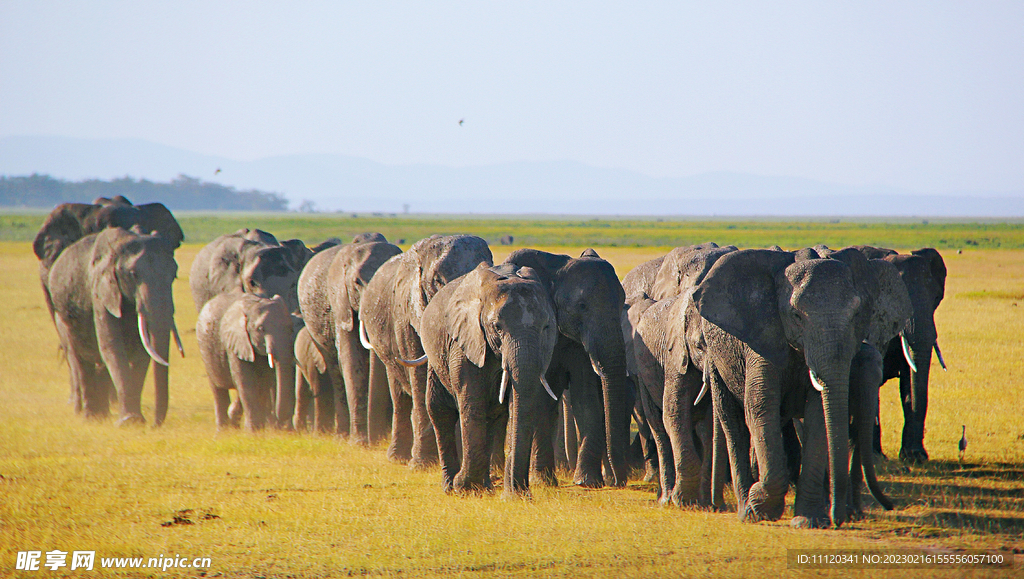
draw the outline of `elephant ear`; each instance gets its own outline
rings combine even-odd
[[[878,290],[876,299],[872,303],[873,309],[867,337],[864,341],[881,351],[896,336],[907,327],[913,314],[913,306],[906,287],[896,267],[888,261],[880,259],[869,260],[868,265],[875,277]]]
[[[928,261],[932,277],[938,283],[939,293],[936,299],[935,308],[939,305],[944,296],[945,281],[947,274],[947,270],[943,260],[938,251],[933,248],[923,248],[918,250],[912,251],[912,254],[924,258]]]
[[[52,264],[64,249],[79,239],[84,236],[80,220],[75,211],[73,206],[78,206],[81,214],[85,208],[92,207],[82,204],[61,204],[50,213],[33,241],[33,250],[38,259],[48,265]]]
[[[247,325],[248,320],[244,310],[244,300],[240,298],[233,303],[226,311],[221,321],[221,336],[226,350],[239,359],[252,363],[256,357],[249,337]]]
[[[693,292],[692,298],[700,316],[746,344],[755,352],[778,366],[784,366],[788,356],[788,344],[780,316],[776,276],[794,261],[793,253],[751,249],[731,252],[720,258]]]
[[[482,295],[486,284],[492,284],[501,276],[489,270],[486,263],[481,263],[478,267],[462,278],[452,296],[448,309],[449,324],[452,336],[464,352],[468,360],[478,367],[483,367],[487,351],[487,341],[480,318],[483,306]]]
[[[323,355],[309,334],[307,329],[304,327],[297,332],[294,349],[295,356],[297,360],[305,360],[310,362],[314,365],[318,372],[322,374],[327,371],[326,361]]]
[[[91,289],[93,298],[96,303],[103,306],[110,314],[117,318],[122,318],[122,295],[117,277],[118,261],[126,241],[125,237],[135,235],[119,229],[108,229],[97,235],[93,248],[91,258],[92,285]]]
[[[184,234],[179,224],[167,207],[161,203],[147,203],[135,207],[139,215],[138,221],[147,233],[151,231],[157,231],[175,250],[179,247],[184,239]]]
[[[665,367],[667,372],[671,368],[681,373],[685,373],[690,361],[686,340],[685,313],[692,301],[692,289],[669,299],[668,314],[666,321],[665,333],[667,356]]]

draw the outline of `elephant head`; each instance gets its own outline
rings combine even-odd
[[[172,283],[176,276],[177,266],[173,256],[173,246],[160,235],[144,235],[118,228],[108,228],[97,235],[90,257],[90,292],[98,329],[107,325],[99,321],[107,314],[122,321],[134,316],[141,345],[154,363],[155,405],[155,424],[160,425],[166,416],[168,396],[168,358],[170,333],[178,334],[174,323],[174,308],[172,296]],[[108,367],[114,366],[111,376],[122,373],[115,367],[126,362],[123,355],[117,354],[126,345],[113,343],[104,347],[102,336],[105,332],[100,329],[100,347]],[[122,405],[133,410],[137,406],[142,387],[141,383],[137,385],[138,391],[127,391],[119,384],[119,395],[125,398]],[[141,415],[127,418],[141,420]]]
[[[869,261],[855,249],[832,253],[829,259],[797,259],[794,253],[766,250],[744,250],[731,253],[720,258],[694,292],[694,301],[701,316],[737,339],[778,368],[786,368],[792,361],[794,353],[821,396],[828,449],[828,469],[832,494],[830,516],[833,524],[838,526],[846,520],[845,501],[848,479],[848,432],[851,364],[865,339],[879,340],[888,333],[890,337],[903,329],[909,314],[906,301],[893,286],[890,264],[877,260]],[[896,291],[896,295],[887,295],[884,290]]]
[[[326,279],[331,281],[332,286],[328,292],[331,311],[337,324],[345,331],[349,332],[353,331],[358,314],[363,291],[370,280],[383,263],[401,253],[401,249],[385,241],[368,241],[340,246],[330,264]]]
[[[676,295],[686,289],[695,287],[704,277],[718,258],[725,254],[738,250],[735,246],[719,247],[715,242],[707,242],[701,244],[674,248],[664,257],[663,262],[652,282],[649,294],[652,299],[660,301]]]
[[[499,404],[509,399],[509,421],[505,470],[505,494],[528,493],[531,450],[541,397],[554,396],[544,377],[549,365],[558,335],[554,309],[547,292],[529,268],[522,268],[514,275],[502,275],[490,269],[486,263],[481,263],[479,267],[466,275],[453,294],[447,313],[451,335],[472,365],[483,368],[488,351],[497,356],[501,363],[502,377],[497,395]]]
[[[266,360],[266,368],[274,371],[277,411],[265,408],[266,415],[250,416],[253,426],[260,427],[269,416],[276,414],[279,426],[286,427],[290,422],[294,408],[295,365],[294,352],[294,330],[292,317],[284,299],[277,295],[270,299],[242,293],[238,298],[225,312],[220,324],[221,340],[228,354],[242,361],[263,366],[257,360]],[[239,390],[249,385],[238,384]]]
[[[424,310],[431,298],[446,284],[472,270],[481,262],[485,262],[489,265],[493,263],[493,258],[486,241],[479,237],[468,235],[443,236],[433,235],[415,243],[406,254],[406,258],[413,261],[415,269],[415,275],[418,281],[410,287],[411,292],[408,302],[413,309],[409,318],[413,328],[418,331],[418,325]]]

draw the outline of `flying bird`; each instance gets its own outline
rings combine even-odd
[[[459,126],[462,126],[464,122],[464,118],[458,121]]]
[[[215,175],[219,174],[221,171],[222,170],[218,167],[215,171]]]
[[[959,451],[959,462],[962,464],[966,448],[967,448],[967,441],[965,431],[965,425],[962,425],[962,436],[960,440],[958,445]]]

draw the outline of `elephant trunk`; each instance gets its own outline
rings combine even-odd
[[[546,396],[542,382],[545,365],[541,359],[541,353],[536,340],[522,340],[505,346],[502,358],[503,374],[502,380],[509,392],[509,419],[506,454],[504,494],[509,495],[529,494],[530,463],[539,409],[538,403],[541,396]]]
[[[849,452],[848,440],[849,436],[849,380],[847,371],[847,376],[841,376],[833,380],[826,380],[824,389],[821,395],[827,439],[831,496],[830,516],[834,527],[839,527],[846,519],[846,502],[848,482]]]
[[[932,350],[935,343],[933,340],[930,344],[910,344],[910,354],[915,362],[916,370],[909,369],[911,386],[910,393],[910,407],[914,419],[910,438],[916,441],[923,441],[923,431],[928,401],[928,388]]]
[[[266,348],[268,355],[268,362],[275,372],[276,403],[275,412],[278,428],[290,430],[292,426],[292,421],[295,405],[295,366],[293,348],[290,348],[287,340],[273,338],[268,336],[266,340]]]
[[[154,403],[154,425],[159,426],[164,422],[167,413],[169,396],[169,373],[168,362],[171,330],[173,326],[173,305],[168,294],[166,299],[168,303],[163,305],[157,304],[150,295],[144,294],[141,298],[136,300],[139,337],[145,350],[152,360],[155,396]]]
[[[886,510],[892,510],[894,505],[882,490],[878,482],[873,457],[873,434],[878,408],[878,393],[883,381],[883,359],[878,350],[866,344],[862,344],[860,352],[855,360],[855,371],[851,373],[851,412],[855,413],[856,429],[856,438],[854,442],[854,462],[851,468],[851,478],[855,474],[853,469],[861,469],[868,487],[872,495]],[[853,486],[853,492],[860,493],[859,483]],[[854,505],[859,508],[859,497],[855,497]]]
[[[626,457],[629,444],[629,409],[627,405],[626,365],[623,347],[621,354],[605,355],[598,353],[591,353],[591,361],[600,378],[604,404],[605,438],[612,479],[609,483],[613,486],[622,487],[626,485],[627,475],[627,466]],[[621,344],[621,335],[617,335]]]

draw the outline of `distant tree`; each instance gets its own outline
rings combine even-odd
[[[203,182],[199,179],[182,174],[169,183],[157,183],[142,179],[137,181],[128,176],[107,181],[93,179],[79,182],[71,182],[52,178],[48,175],[34,174],[30,176],[0,176],[0,207],[50,208],[63,202],[90,202],[99,197],[111,198],[120,194],[136,203],[162,202],[171,210],[233,210],[256,211],[287,211],[288,201],[283,195],[255,190],[238,191],[234,188],[212,183]]]

